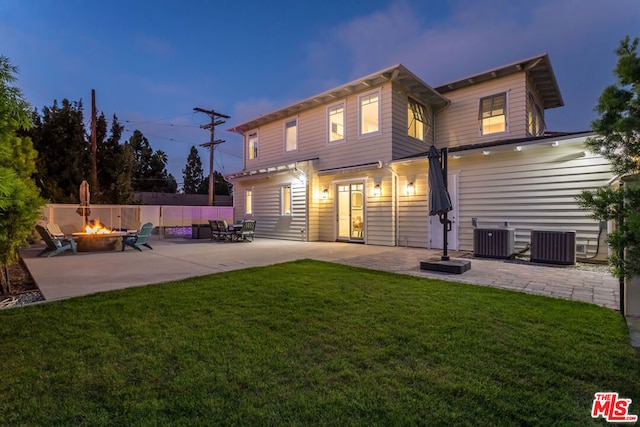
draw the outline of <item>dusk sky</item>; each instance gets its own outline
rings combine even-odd
[[[83,101],[87,130],[90,122],[91,88],[96,90],[97,111],[105,113],[110,125],[114,113],[125,127],[123,142],[138,128],[149,140],[154,150],[163,150],[169,157],[168,169],[181,185],[182,173],[191,145],[198,147],[206,175],[209,169],[207,149],[198,146],[209,140],[209,132],[198,127],[210,120],[205,114],[193,112],[193,107],[212,109],[232,117],[219,128],[215,138],[227,140],[215,150],[215,169],[225,174],[242,169],[242,138],[225,129],[397,63],[403,64],[432,87],[548,52],[566,106],[546,111],[547,128],[553,131],[589,131],[597,100],[604,87],[614,82],[612,72],[617,60],[613,51],[625,36],[640,37],[640,0],[509,0],[395,1],[391,0],[259,1],[141,1],[1,0],[0,5],[0,52],[19,68],[17,84],[30,104],[39,110],[57,100]]]

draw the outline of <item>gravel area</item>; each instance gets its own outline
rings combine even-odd
[[[44,301],[44,297],[42,295],[39,291],[35,291],[31,292],[28,292],[13,296],[8,297],[0,301],[0,309],[23,306],[40,301]]]

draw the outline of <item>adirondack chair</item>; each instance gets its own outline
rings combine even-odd
[[[52,236],[47,229],[39,225],[36,225],[36,230],[44,242],[46,246],[38,255],[39,256],[49,252],[48,258],[49,257],[55,256],[71,249],[75,255],[77,252],[77,243],[72,239],[56,237]]]
[[[123,237],[122,246],[122,250],[124,252],[125,246],[129,246],[139,251],[143,251],[139,246],[144,246],[150,249],[153,249],[148,242],[148,238],[150,237],[153,226],[152,222],[148,222],[143,225],[137,233]]]
[[[254,234],[256,222],[255,220],[244,220],[242,226],[239,230],[235,231],[235,236],[234,236],[237,241],[245,241],[250,237],[252,242],[254,239]]]
[[[62,232],[58,224],[52,223],[47,223],[46,227],[48,231],[53,237],[62,238],[66,238],[65,234]]]

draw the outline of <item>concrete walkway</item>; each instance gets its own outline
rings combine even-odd
[[[433,258],[439,259],[442,251],[425,249],[324,242],[300,242],[266,239],[258,239],[253,242],[224,243],[178,238],[160,240],[155,237],[150,242],[154,249],[141,252],[128,248],[123,252],[119,251],[65,254],[50,258],[36,257],[41,247],[35,247],[20,252],[45,299],[50,301],[136,286],[146,285],[220,272],[303,259],[319,260],[410,275],[469,283],[586,302],[617,310],[619,306],[619,282],[607,272],[582,270],[574,267],[558,267],[503,260],[471,259],[471,269],[461,275],[420,270],[420,262]],[[640,322],[631,322],[629,331],[634,331],[632,338],[640,347]],[[452,258],[463,257],[467,254],[449,251]]]

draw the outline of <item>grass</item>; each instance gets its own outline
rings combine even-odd
[[[630,414],[640,414],[640,356],[630,345],[624,321],[617,312],[592,305],[489,288],[393,274],[306,260],[112,292],[0,312],[1,379],[0,384],[0,422],[12,425],[292,425],[585,425],[605,423],[589,417],[594,392],[617,391],[621,397],[633,399]]]

